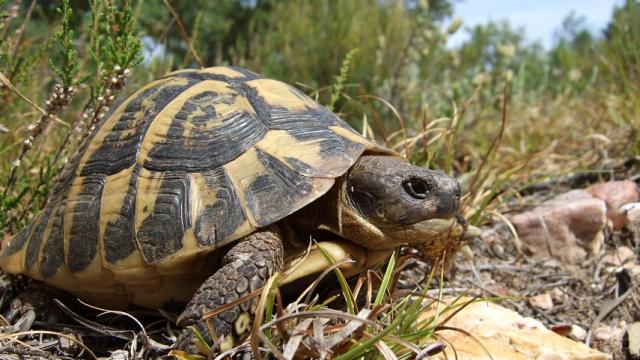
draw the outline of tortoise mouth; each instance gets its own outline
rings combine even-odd
[[[422,235],[434,237],[453,232],[457,233],[463,231],[464,224],[462,224],[455,218],[444,219],[440,218],[429,219],[418,222],[411,225],[416,231]]]
[[[459,215],[449,219],[430,219],[419,222],[412,225],[413,230],[419,235],[414,238],[414,243],[409,245],[414,247],[420,251],[425,259],[431,261],[438,258],[446,253],[450,256],[462,245],[472,238],[480,235],[480,230],[476,227],[468,224],[462,216]]]
[[[457,218],[445,219],[430,219],[419,222],[412,225],[416,231],[428,236],[439,237],[446,235],[453,237],[468,239],[482,235],[478,227],[468,224],[462,217],[455,217]]]
[[[447,218],[434,218],[420,221],[410,225],[417,232],[426,237],[440,237],[447,236],[455,238],[472,238],[480,235],[480,230],[476,227],[469,224],[459,211],[453,217]]]

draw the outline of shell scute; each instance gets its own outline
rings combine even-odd
[[[228,83],[206,80],[193,87],[179,96],[163,110],[159,117],[151,126],[143,141],[139,160],[145,168],[157,171],[181,171],[196,172],[209,170],[230,162],[241,154],[269,130],[257,116],[245,97],[236,92]]]
[[[79,178],[81,181],[77,187],[77,193],[71,192],[68,197],[66,208],[66,214],[64,215],[65,225],[69,228],[67,260],[69,271],[74,272],[82,271],[91,264],[94,258],[98,253],[99,224],[100,218],[102,193],[107,175],[98,173],[89,175],[84,178]]]
[[[136,214],[139,222],[137,229],[137,239],[144,258],[150,264],[154,264],[182,248],[182,239],[187,228],[191,228],[190,183],[189,176],[183,172],[165,172],[154,174],[148,179],[147,190],[140,194],[154,199],[152,207],[148,206]]]
[[[64,204],[59,204],[53,211],[48,225],[49,231],[45,230],[43,238],[45,241],[41,251],[39,264],[40,266],[40,272],[44,278],[53,276],[57,271],[63,267],[65,260],[64,245],[64,226],[63,222],[65,209]]]
[[[168,80],[152,83],[154,86],[144,88],[135,94],[118,108],[102,125],[85,152],[80,164],[79,175],[84,176],[93,173],[102,173],[111,175],[130,167],[135,163],[143,137],[151,123],[156,119],[158,114],[176,97],[195,84],[197,80],[177,79],[168,79]]]
[[[140,166],[134,165],[133,167],[116,175],[110,176],[107,180],[104,189],[102,199],[102,208],[100,216],[100,228],[102,252],[104,257],[103,263],[107,264],[107,266],[117,266],[115,264],[129,257],[137,248],[137,246],[134,223],[135,219],[135,200],[137,192],[137,181],[140,170]]]
[[[195,222],[195,237],[199,246],[205,246],[209,247],[222,246],[221,242],[227,239],[231,239],[234,233],[244,225],[248,225],[247,217],[239,197],[236,190],[231,183],[225,169],[221,167],[195,175],[194,181],[200,193],[206,195],[200,197],[200,201],[195,211],[197,215]]]
[[[33,233],[27,228],[25,233],[30,235],[29,241],[26,247],[26,252],[24,258],[24,267],[29,270],[38,262],[44,231],[48,223],[51,212],[51,208],[45,208],[39,215],[34,223]]]

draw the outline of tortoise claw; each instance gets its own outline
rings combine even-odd
[[[25,332],[31,330],[33,324],[36,318],[36,313],[32,308],[25,311],[22,315],[12,326],[12,332]]]
[[[31,305],[27,303],[23,303],[20,299],[14,299],[11,305],[9,310],[4,317],[8,324],[11,324],[8,331],[10,333],[20,332],[24,332],[30,330],[36,318],[36,313]]]

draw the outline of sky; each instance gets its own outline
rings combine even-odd
[[[554,32],[560,29],[563,19],[573,11],[579,16],[584,16],[590,29],[596,33],[603,29],[610,19],[614,5],[622,5],[624,0],[493,0],[463,0],[454,2],[454,16],[462,18],[464,22],[463,27],[450,39],[449,46],[456,46],[469,37],[463,28],[486,23],[491,20],[498,20],[508,19],[510,23],[516,27],[524,27],[529,41],[539,40],[547,50],[553,44]]]

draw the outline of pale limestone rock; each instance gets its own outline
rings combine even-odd
[[[534,359],[545,360],[557,359],[562,360],[610,360],[612,356],[590,348],[583,344],[557,334],[547,329],[537,320],[530,318],[525,318],[513,311],[493,303],[481,301],[467,306],[449,320],[446,326],[462,329],[472,334],[495,359],[508,360]],[[458,360],[484,360],[489,359],[484,349],[473,339],[460,332],[452,330],[437,331],[437,335],[445,339],[455,347]],[[431,358],[443,360],[455,358],[454,352],[450,345],[445,350],[446,355],[441,353]],[[439,317],[443,320],[449,313],[445,313]],[[427,313],[423,316],[432,316],[434,313]]]
[[[543,293],[538,295],[529,297],[528,302],[533,306],[540,309],[544,310],[548,310],[550,309],[554,306],[552,298],[550,294],[548,293]]]
[[[640,195],[636,183],[630,180],[623,181],[614,181],[593,185],[585,189],[585,191],[606,202],[607,208],[607,215],[612,223],[613,229],[618,230],[622,229],[624,227],[626,218],[625,212],[621,210],[621,206],[627,203],[636,202],[640,200]]]
[[[626,332],[624,336],[624,350],[629,359],[640,359],[640,322],[636,322],[629,325]]]
[[[622,206],[621,209],[625,212],[626,216],[626,227],[631,231],[634,236],[634,241],[636,245],[640,245],[640,202],[636,202],[634,203],[629,203]]]
[[[572,325],[571,328],[569,335],[572,339],[579,341],[583,341],[586,339],[587,335],[587,331],[583,328],[577,325]]]
[[[633,265],[631,260],[635,255],[633,250],[625,246],[621,246],[607,253],[602,259],[603,265],[609,265],[618,267],[624,264]]]
[[[611,325],[600,324],[593,332],[592,337],[592,346],[603,349],[620,349],[623,338],[627,324],[622,319],[619,323]]]
[[[528,212],[515,215],[511,219],[525,248],[532,253],[534,257],[542,258],[552,256],[567,264],[579,264],[601,249],[604,239],[603,230],[607,222],[605,202],[581,190],[573,190],[566,193],[561,194]]]

